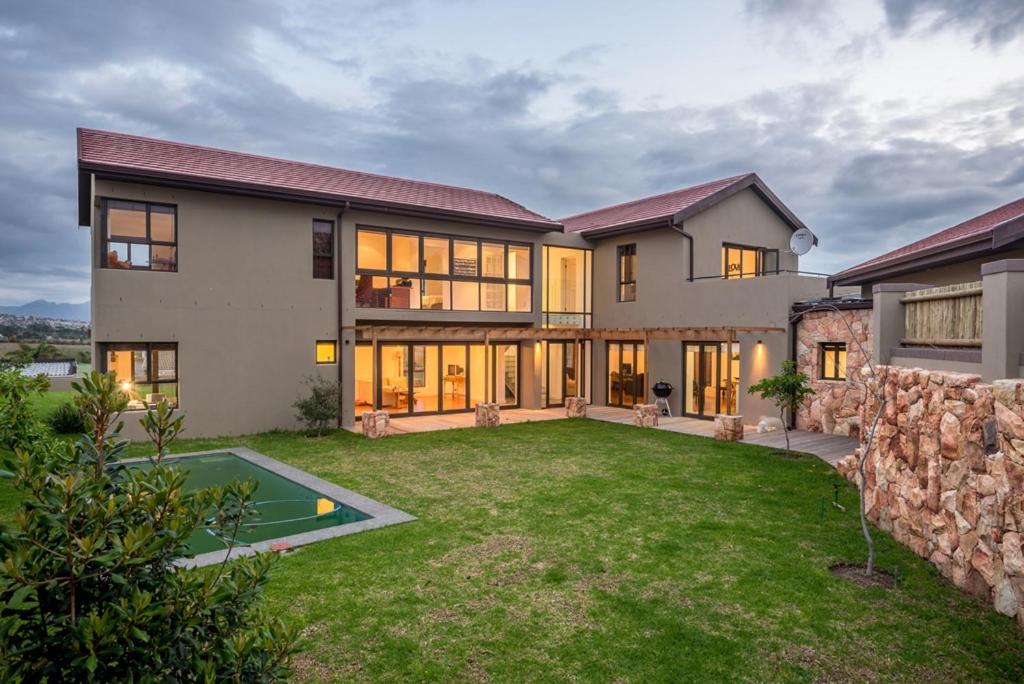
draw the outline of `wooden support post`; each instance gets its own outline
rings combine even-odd
[[[730,328],[727,333],[726,366],[726,397],[727,405],[725,413],[731,413],[731,404],[734,390],[732,378],[732,352],[735,335],[735,330]]]

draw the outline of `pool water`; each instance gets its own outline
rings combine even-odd
[[[257,513],[238,534],[236,547],[369,519],[369,515],[326,497],[304,486],[230,453],[217,453],[204,455],[165,459],[165,463],[173,463],[188,472],[184,490],[191,491],[217,485],[224,485],[236,480],[253,480],[259,483],[254,496]],[[196,554],[227,549],[227,541],[218,537],[215,531],[204,526],[196,530],[189,539],[190,550]],[[141,463],[138,467],[149,468],[149,463]]]

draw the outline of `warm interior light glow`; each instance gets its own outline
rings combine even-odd
[[[131,390],[132,384],[131,382],[126,381],[121,383],[121,387],[122,391],[127,392]]]

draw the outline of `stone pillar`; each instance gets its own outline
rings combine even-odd
[[[567,397],[565,401],[566,411],[567,418],[585,418],[587,414],[586,403],[585,399],[582,397]]]
[[[901,300],[906,293],[931,287],[927,285],[907,283],[881,283],[873,286],[872,327],[872,356],[875,364],[888,365],[891,359],[891,349],[899,346],[905,335],[905,319],[904,306]]]
[[[1021,314],[1021,304],[1024,300],[1024,259],[1007,259],[983,264],[981,269],[983,286],[982,300],[983,316],[982,376],[987,381],[1019,377],[1021,353],[1024,349],[1024,318]]]
[[[387,436],[390,432],[389,426],[390,422],[390,415],[385,411],[363,412],[361,416],[362,422],[362,430],[364,435],[369,438],[374,439]]]
[[[714,429],[715,427],[714,439],[721,441],[738,441],[742,440],[744,433],[743,416],[739,415],[735,415],[717,414],[714,419]]]
[[[476,405],[475,412],[475,423],[476,427],[496,427],[500,425],[500,406],[496,403],[485,403],[481,402]]]
[[[656,404],[636,404],[633,409],[633,425],[637,427],[657,427],[659,423],[659,418]]]

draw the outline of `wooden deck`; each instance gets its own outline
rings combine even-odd
[[[790,432],[791,448],[795,451],[813,454],[832,465],[853,452],[858,445],[858,439],[796,430]],[[405,434],[474,427],[475,418],[473,412],[453,414],[392,418],[390,425],[392,434]],[[661,417],[656,429],[711,438],[715,435],[713,421],[682,417]],[[565,410],[561,408],[544,409],[509,409],[501,411],[501,423],[506,424],[565,419]],[[601,421],[628,425],[632,423],[632,410],[603,406],[588,406],[588,418]],[[746,426],[743,442],[779,449],[785,448],[785,435],[780,431],[758,434],[754,426]],[[361,423],[357,422],[354,432],[361,432]]]

